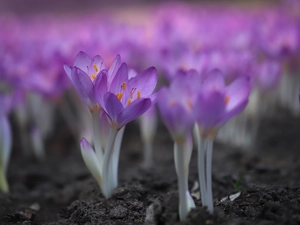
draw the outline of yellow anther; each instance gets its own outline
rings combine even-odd
[[[127,104],[130,105],[131,103],[131,99],[128,99]]]
[[[99,70],[96,64],[93,64],[94,70],[95,68],[95,70],[97,74]]]
[[[226,104],[228,104],[230,100],[230,97],[227,95],[226,95],[224,100]]]
[[[137,92],[137,98],[140,99],[141,95],[141,93],[139,89]]]
[[[117,93],[116,96],[118,99],[119,100],[121,100],[123,96],[123,93],[121,92],[119,93]]]
[[[96,79],[96,75],[94,73],[90,76],[94,79]]]
[[[122,91],[123,90],[126,90],[126,82],[123,82],[121,86]]]

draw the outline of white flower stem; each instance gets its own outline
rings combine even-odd
[[[109,135],[105,150],[102,167],[102,180],[104,188],[103,189],[103,193],[105,197],[105,198],[109,198],[112,195],[113,187],[111,187],[111,183],[113,183],[109,180],[111,179],[110,174],[110,163],[112,163],[113,148],[118,131],[118,130],[114,128],[110,128]]]
[[[145,142],[144,143],[144,167],[147,168],[151,167],[153,163],[153,148],[152,143],[151,141],[147,141]]]
[[[101,165],[102,165],[103,155],[104,155],[103,150],[101,145],[100,132],[100,125],[101,127],[100,120],[100,115],[98,110],[96,110],[96,111],[92,113],[93,128],[94,136],[94,147],[96,154],[97,157],[100,164]]]
[[[207,186],[206,182],[205,163],[206,142],[206,141],[202,139],[201,140],[200,134],[197,138],[198,146],[198,173],[199,177],[200,189],[201,196],[202,206],[207,206],[206,200]]]
[[[207,142],[206,149],[206,182],[207,188],[206,203],[208,210],[211,214],[213,213],[214,209],[213,203],[212,186],[212,161],[213,143],[213,138],[204,138],[205,142]]]
[[[5,192],[3,193],[7,193],[9,192],[9,188],[7,180],[5,171],[2,164],[0,164],[0,191]]]
[[[125,128],[125,126],[119,130],[119,131],[116,137],[113,149],[112,160],[110,164],[111,170],[111,175],[110,175],[112,183],[112,189],[116,188],[118,185],[118,172],[119,158],[121,145]]]
[[[174,155],[175,163],[177,166],[178,185],[179,191],[179,216],[181,221],[185,220],[189,211],[188,200],[186,192],[188,190],[187,181],[187,174],[185,170],[184,161],[184,143],[177,142],[177,144],[175,141],[174,148]]]

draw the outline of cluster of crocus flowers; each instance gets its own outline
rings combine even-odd
[[[215,136],[220,126],[242,111],[247,105],[250,92],[250,81],[248,77],[241,77],[236,79],[228,86],[225,85],[225,79],[222,73],[218,70],[214,70],[210,72],[205,76],[201,76],[195,71],[192,70],[186,73],[179,72],[172,80],[169,88],[162,89],[158,100],[158,104],[162,118],[168,128],[175,143],[174,148],[175,164],[178,177],[179,195],[179,214],[181,220],[185,220],[188,212],[194,205],[193,201],[189,193],[187,184],[188,174],[188,167],[191,155],[192,148],[191,139],[192,128],[196,124],[198,136],[197,135],[198,149],[198,163],[200,186],[202,204],[207,207],[211,214],[213,211],[213,201],[211,179],[211,170],[213,142]]]
[[[100,56],[95,56],[92,60],[85,52],[81,52],[76,56],[73,67],[64,66],[66,72],[80,97],[92,114],[94,135],[94,149],[84,137],[81,142],[81,150],[83,158],[88,168],[98,183],[104,196],[108,199],[112,194],[113,189],[117,187],[117,179],[118,161],[122,137],[126,124],[137,118],[147,111],[152,105],[155,100],[155,95],[153,92],[157,83],[157,72],[155,68],[151,67],[136,75],[131,76],[126,63],[121,63],[121,59],[118,54],[109,69],[105,69],[103,61]]]

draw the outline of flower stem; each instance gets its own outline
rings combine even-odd
[[[184,143],[176,143],[175,141],[174,148],[174,155],[175,163],[177,166],[178,185],[179,191],[179,216],[181,221],[184,221],[189,211],[188,203],[188,199],[186,193],[188,189],[187,182],[187,173],[185,172],[184,161]]]
[[[152,166],[153,162],[153,152],[152,148],[153,150],[152,142],[150,141],[146,141],[148,142],[144,142],[144,165],[142,165],[146,168],[148,168]]]
[[[100,115],[98,110],[96,110],[96,111],[92,113],[93,128],[94,136],[94,147],[96,154],[97,157],[100,164],[100,165],[102,164],[103,156],[104,155],[103,150],[101,145],[100,132]]]
[[[208,208],[208,211],[212,214],[214,210],[213,202],[212,187],[212,161],[213,143],[213,138],[204,138],[205,142],[207,142],[206,149],[206,179],[207,191],[206,200],[206,204]]]
[[[198,137],[197,135],[198,149],[198,172],[200,185],[200,189],[202,204],[203,206],[207,206],[206,200],[207,186],[206,182],[205,163],[206,142],[206,141],[202,139],[200,135]]]
[[[5,192],[3,193],[7,193],[9,192],[9,188],[8,183],[7,181],[5,172],[3,168],[2,169],[3,165],[0,165],[0,191]]]
[[[105,150],[103,161],[102,174],[103,190],[102,190],[105,197],[105,198],[109,198],[112,194],[113,188],[111,185],[112,183],[110,180],[110,163],[112,163],[113,148],[118,131],[118,130],[114,128],[110,128],[109,135]]]
[[[112,160],[111,158],[112,162],[110,164],[111,175],[110,175],[112,183],[112,189],[116,188],[118,185],[118,172],[119,158],[121,145],[125,128],[125,126],[119,130],[119,131],[116,137],[116,138],[113,149]]]

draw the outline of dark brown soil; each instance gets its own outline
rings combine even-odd
[[[276,118],[264,119],[261,124],[256,147],[250,152],[216,143],[214,148],[213,169],[213,191],[215,207],[215,213],[211,216],[201,205],[201,200],[194,199],[197,207],[191,211],[185,223],[179,223],[178,212],[177,180],[174,167],[172,143],[165,128],[160,124],[154,147],[155,152],[154,156],[155,162],[151,169],[142,169],[142,144],[140,140],[137,126],[134,122],[126,128],[120,159],[119,176],[119,186],[109,200],[104,199],[96,183],[88,171],[84,164],[79,151],[79,144],[70,137],[68,129],[62,128],[58,130],[56,138],[52,138],[47,141],[47,159],[42,163],[22,155],[18,142],[14,143],[13,153],[9,167],[8,176],[11,190],[9,194],[0,194],[0,225],[15,224],[35,224],[60,225],[83,224],[157,224],[161,225],[188,224],[246,225],[250,224],[269,225],[300,224],[300,120],[285,113],[279,113]],[[194,151],[190,166],[189,185],[190,189],[198,179],[197,168],[196,151]],[[241,191],[241,195],[234,201],[219,201],[223,198]],[[192,193],[197,194],[198,188]]]

